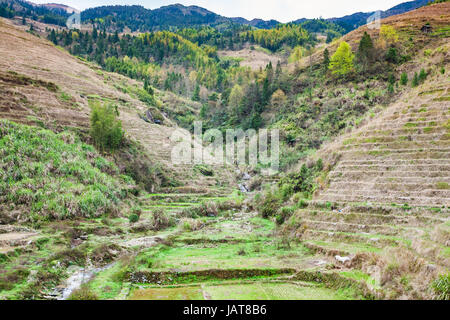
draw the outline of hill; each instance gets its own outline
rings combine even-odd
[[[361,12],[350,15],[345,16],[343,17],[326,19],[340,26],[346,30],[347,33],[363,25],[367,24],[367,19],[371,16],[377,12],[368,12],[366,13]],[[384,11],[380,11],[380,18],[386,18],[395,15],[401,14],[421,7],[429,3],[429,0],[414,0],[416,1],[411,1],[400,4],[389,9]]]
[[[449,176],[449,96],[448,73],[449,61],[448,26],[449,16],[441,14],[449,11],[449,2],[423,7],[414,11],[383,19],[381,25],[392,26],[398,33],[399,39],[395,46],[400,49],[404,46],[411,49],[412,58],[408,62],[399,64],[395,69],[398,74],[404,73],[407,83],[392,102],[367,114],[353,130],[326,144],[313,156],[280,181],[278,192],[268,194],[263,202],[257,202],[264,212],[270,213],[277,198],[295,193],[285,204],[285,208],[277,211],[277,220],[285,221],[281,233],[300,239],[312,249],[333,256],[349,256],[349,261],[335,259],[343,273],[349,273],[358,278],[364,274],[372,282],[371,287],[385,298],[428,298],[433,296],[432,282],[441,274],[447,274],[450,264],[448,252],[450,230],[448,225],[450,209]],[[362,27],[341,38],[352,44],[355,49],[364,32],[369,32],[375,40],[378,33]],[[420,73],[426,75],[422,82],[415,84],[413,79]],[[301,200],[304,194],[312,191],[315,195],[309,200]],[[433,31],[429,33],[422,30],[425,22],[429,23]],[[331,53],[338,47],[337,43],[328,47]],[[320,162],[322,170],[317,169],[316,161]],[[316,178],[315,183],[311,183],[311,175]],[[410,47],[409,42],[414,42],[414,48]]]

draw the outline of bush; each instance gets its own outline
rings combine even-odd
[[[411,82],[412,87],[417,87],[419,84],[419,78],[417,73],[416,71],[412,80],[412,84]]]
[[[401,75],[400,81],[401,85],[406,85],[408,82],[408,76],[406,72],[403,72]]]
[[[419,74],[419,82],[424,82],[426,79],[428,75],[426,71],[423,69],[422,68]]]
[[[132,213],[129,217],[129,222],[131,223],[135,223],[139,221],[139,215],[138,215],[134,213]]]
[[[444,275],[441,275],[432,283],[432,287],[437,296],[437,299],[444,300],[450,300],[450,273],[448,273]]]
[[[398,63],[399,61],[397,50],[395,47],[390,47],[392,48],[389,48],[386,54],[386,60],[389,62],[394,63]]]
[[[118,114],[117,107],[112,105],[102,105],[97,101],[90,103],[91,111],[91,116],[90,120],[91,124],[91,135],[97,147],[102,151],[108,150],[113,151],[119,148],[122,144],[124,137],[121,121],[117,119]]]
[[[99,300],[98,296],[87,286],[85,285],[84,284],[81,288],[74,291],[73,292],[70,296],[68,300],[84,300],[82,301],[91,300]]]
[[[161,209],[156,209],[153,213],[152,223],[153,227],[154,230],[157,231],[165,229],[174,225],[174,223],[173,219],[170,219],[168,215]]]

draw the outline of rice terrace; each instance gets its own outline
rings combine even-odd
[[[317,10],[310,13],[300,0],[290,12],[266,8],[266,0],[254,8],[255,20],[233,0],[222,8],[173,3],[160,7],[151,1],[109,5],[108,1],[80,2],[80,8],[42,1],[0,0],[0,300],[450,300],[450,1],[384,1],[391,5],[374,9],[361,1],[352,8],[325,7],[333,1],[317,1]]]

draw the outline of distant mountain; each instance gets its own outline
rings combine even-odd
[[[62,10],[70,14],[74,13],[75,12],[79,12],[79,10],[63,4],[52,3],[48,3],[46,4],[38,4],[37,6],[43,7],[52,10]]]
[[[56,25],[65,26],[67,19],[73,11],[69,9],[75,10],[65,5],[57,4],[45,4],[47,5],[36,4],[28,1],[14,0],[0,0],[0,16],[11,18],[15,16],[26,17],[30,19],[48,24],[52,24]]]
[[[230,18],[231,21],[237,24],[246,25],[261,29],[269,29],[273,28],[279,24],[280,24],[280,22],[272,19],[272,20],[265,21],[267,20],[258,19],[248,20],[244,18],[240,17],[235,17],[237,18]]]
[[[363,25],[367,24],[367,19],[376,12],[368,12],[366,13],[360,12],[338,18],[331,18],[326,20],[333,22],[343,28],[345,32],[349,32]],[[385,11],[381,11],[381,18],[385,18],[391,16],[401,14],[421,7],[427,4],[431,0],[414,0],[416,1],[405,2]]]
[[[241,17],[233,18],[227,18],[200,7],[196,6],[184,6],[179,4],[165,6],[152,10],[137,5],[129,6],[104,6],[88,9],[82,12],[82,19],[85,21],[94,21],[99,22],[101,18],[102,23],[107,27],[116,27],[120,29],[127,27],[134,31],[146,31],[164,29],[203,26],[205,25],[214,26],[225,23],[231,23],[252,26],[258,28],[272,28],[280,23],[274,20],[267,21],[260,19],[254,19],[250,21]]]
[[[151,10],[139,5],[130,5],[102,6],[84,10],[81,14],[83,22],[92,22],[111,31],[116,30],[121,31],[127,28],[133,31],[142,31],[167,30],[190,27],[209,26],[219,26],[225,24],[231,24],[246,25],[261,29],[270,29],[276,27],[280,22],[273,20],[254,19],[250,20],[240,17],[228,18],[197,6],[186,6],[179,4],[174,4]],[[358,12],[348,16],[325,19],[298,19],[292,23],[303,24],[308,31],[317,32],[332,33],[333,37],[352,31],[362,25],[366,24],[367,20],[375,12]],[[38,5],[27,1],[13,0],[0,0],[1,2],[13,7],[18,15],[31,11],[31,16],[42,21],[45,14],[45,21],[63,25],[67,16],[76,10],[66,5],[53,3]],[[416,0],[403,3],[381,13],[381,18],[383,18],[413,10],[427,4],[431,0]],[[322,22],[333,23],[329,25]]]

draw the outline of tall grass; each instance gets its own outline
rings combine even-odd
[[[31,220],[52,219],[65,219],[77,216],[94,217],[115,211],[122,198],[126,197],[129,187],[134,185],[134,181],[129,177],[120,175],[116,165],[100,156],[93,146],[81,142],[73,133],[65,132],[56,134],[48,130],[16,124],[5,120],[0,120],[0,204],[0,213],[4,214],[20,209],[22,217]]]

